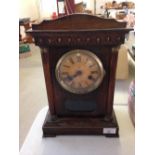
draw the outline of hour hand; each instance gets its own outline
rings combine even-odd
[[[66,76],[64,80],[67,81],[72,81],[73,79],[73,77],[68,75],[69,76]]]
[[[76,78],[78,76],[82,75],[82,71],[81,70],[77,70],[76,73],[71,77]]]
[[[68,75],[66,76],[64,80],[69,81],[71,81],[78,76],[82,75],[82,71],[81,70],[77,70],[79,71],[75,71],[77,72],[73,75],[72,76]]]

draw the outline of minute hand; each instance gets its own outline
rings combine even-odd
[[[76,73],[74,75],[70,76],[69,75],[64,79],[67,81],[71,81],[78,76],[82,75],[82,71],[80,70],[76,71]]]
[[[80,70],[76,71],[76,72],[72,77],[72,78],[76,78],[78,76],[82,75],[82,71]]]

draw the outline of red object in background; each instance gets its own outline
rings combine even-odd
[[[58,13],[58,17],[61,17],[66,15],[73,14],[75,11],[75,4],[74,0],[57,0],[57,7]],[[60,2],[64,2],[64,13],[59,12],[59,4],[58,3]]]
[[[71,14],[75,12],[75,5],[74,0],[65,0],[65,5],[66,3],[65,10],[66,14],[67,12],[67,15]]]
[[[57,19],[57,17],[56,12],[53,12],[51,18],[53,19]]]

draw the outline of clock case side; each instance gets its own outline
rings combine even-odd
[[[55,104],[54,97],[54,93],[53,84],[51,78],[52,80],[52,76],[50,72],[51,68],[51,62],[49,58],[49,48],[47,47],[40,47],[42,61],[44,74],[45,81],[47,94],[48,102],[49,110],[53,118],[54,116],[55,118],[56,113],[55,108],[54,102]]]
[[[33,36],[35,40],[35,44],[39,46],[42,50],[42,58],[45,77],[49,106],[50,114],[49,112],[43,126],[43,130],[44,136],[60,134],[62,132],[56,131],[55,122],[60,128],[69,127],[66,123],[63,127],[61,120],[58,124],[55,121],[60,119],[54,116],[58,115],[57,114],[55,108],[54,85],[52,81],[52,77],[50,73],[51,66],[50,57],[53,48],[73,48],[77,47],[80,48],[89,49],[86,47],[99,47],[108,48],[110,56],[109,59],[109,72],[110,70],[109,76],[107,101],[106,105],[105,110],[106,119],[103,121],[108,121],[111,125],[116,127],[117,131],[114,135],[118,135],[118,125],[113,110],[113,101],[115,82],[115,76],[117,60],[118,50],[119,47],[123,42],[124,44],[125,34],[129,32],[131,29],[126,28],[126,22],[119,22],[113,19],[103,19],[95,16],[79,14],[75,14],[67,16],[51,21],[44,21],[41,23],[32,25],[32,30],[26,32]],[[83,128],[81,125],[81,132],[79,128],[75,127],[76,128],[74,133],[69,128],[62,134],[76,134],[81,133],[85,134],[86,133]],[[67,118],[67,116],[65,121],[63,119],[64,123],[68,121],[73,123],[76,119],[73,117]],[[101,130],[109,125],[102,126],[100,121],[99,126],[100,126],[100,134],[104,134]],[[94,130],[89,134],[97,133],[95,128],[91,130]],[[84,120],[83,116],[79,122]],[[94,125],[90,122],[90,127]],[[90,121],[93,119],[90,115]]]

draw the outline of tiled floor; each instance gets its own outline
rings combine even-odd
[[[32,54],[31,56],[20,60],[19,72],[20,86],[19,90],[20,90],[19,94],[20,98],[19,100],[20,112],[20,127],[19,125],[20,137],[19,142],[21,147],[26,136],[37,114],[41,109],[47,105],[47,98],[45,85],[43,72],[42,65],[39,48],[31,44],[31,48]],[[130,76],[128,80],[118,80],[116,81],[115,94],[114,102],[115,104],[119,104],[127,106],[128,92],[128,87],[130,82],[134,75],[134,67],[131,62],[130,64],[129,62],[129,74]]]

